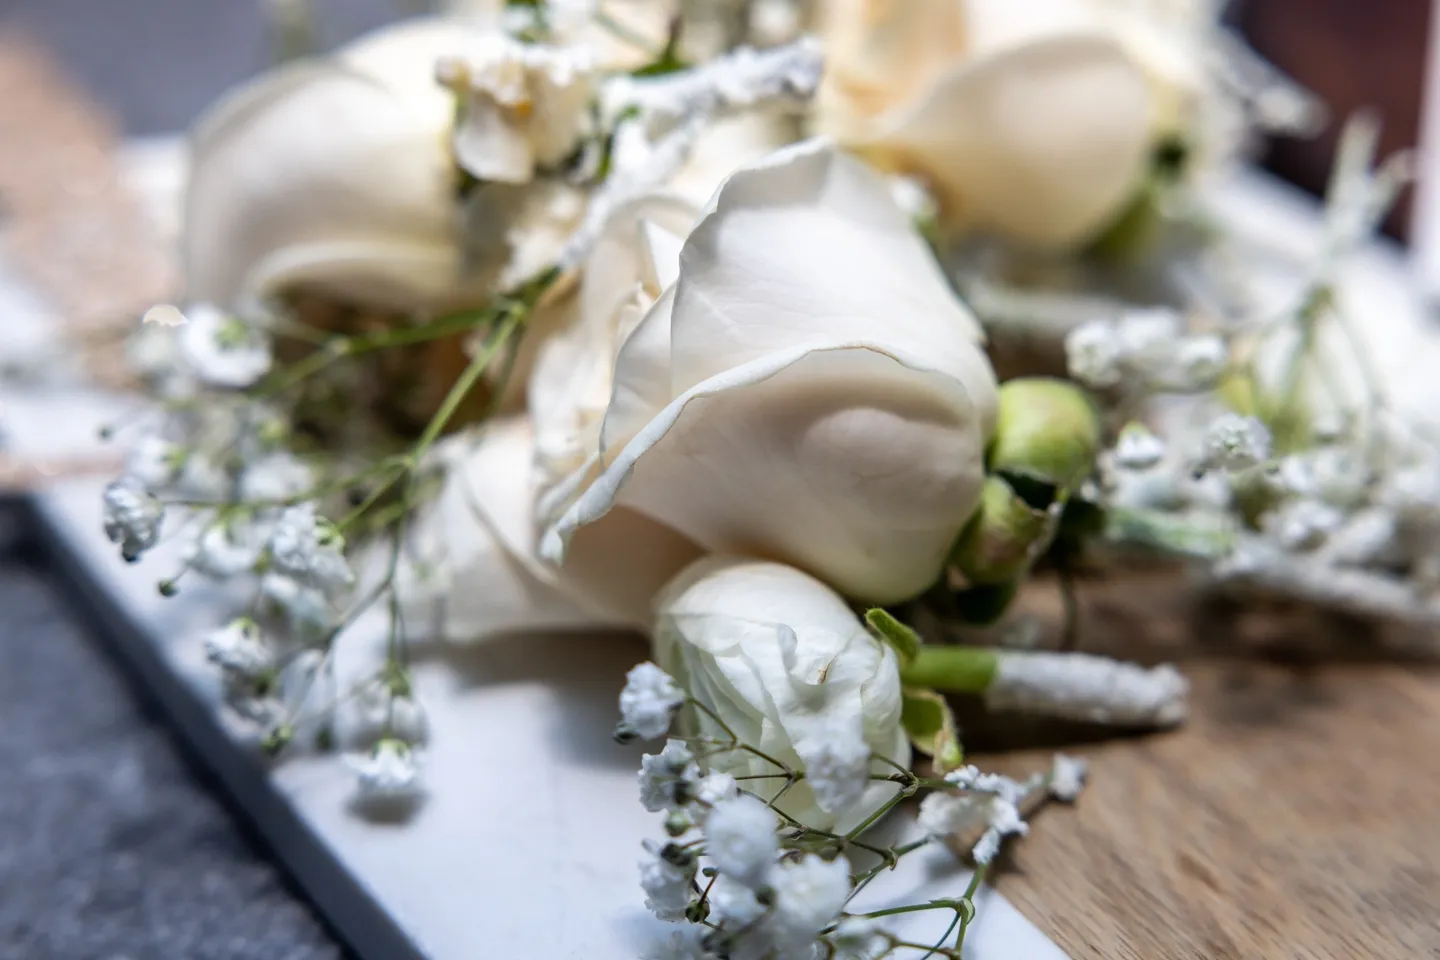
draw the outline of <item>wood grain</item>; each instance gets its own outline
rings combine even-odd
[[[1030,836],[1005,853],[996,886],[1076,960],[1396,958],[1440,957],[1440,758],[1440,671],[1424,661],[1397,662],[1358,624],[1260,605],[1232,606],[1202,601],[1182,582],[1153,577],[1127,587],[1111,584],[1092,592],[1087,616],[1090,645],[1104,646],[1108,627],[1121,622],[1134,649],[1136,619],[1151,612],[1154,646],[1178,659],[1193,685],[1192,718],[1180,731],[1064,749],[1091,760],[1091,780],[1075,808],[1050,807],[1036,816]],[[1047,766],[1050,751],[1029,749],[982,757],[981,766],[1020,774]],[[1053,597],[1028,598],[1032,609],[1053,609]]]

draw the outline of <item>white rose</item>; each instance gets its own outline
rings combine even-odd
[[[1125,8],[1100,0],[940,0],[936,2],[884,3],[877,0],[838,0],[821,6],[820,29],[827,42],[829,71],[817,105],[819,125],[884,168],[923,177],[935,188],[948,221],[989,230],[1029,246],[1052,249],[1069,247],[1092,239],[1124,210],[1143,183],[1156,139],[1182,125],[1200,81],[1199,56],[1186,39],[1196,35],[1195,25],[1159,8]]]
[[[613,376],[618,350],[647,311],[676,278],[680,245],[699,215],[699,207],[667,192],[657,192],[621,205],[609,217],[584,265],[571,326],[545,340],[539,347],[537,360],[529,384],[529,409],[535,422],[537,465],[541,499],[582,468],[599,447],[602,424],[614,384]],[[543,522],[555,519],[554,506],[540,506]]]
[[[421,513],[411,534],[398,585],[411,628],[456,641],[476,641],[514,633],[600,629],[641,629],[648,625],[652,598],[665,581],[697,556],[699,550],[645,517],[621,514],[613,526],[595,531],[596,536],[577,538],[573,561],[561,572],[537,559],[533,477],[534,439],[528,418],[515,416],[488,423],[472,436],[453,437],[440,451],[446,476],[440,495]]]
[[[437,59],[463,50],[470,33],[454,23],[424,19],[382,30],[323,60],[297,63],[268,73],[227,96],[200,120],[192,133],[191,175],[186,197],[183,257],[190,298],[242,310],[258,300],[300,283],[363,302],[402,309],[445,304],[473,295],[463,272],[457,174],[447,145],[455,108],[453,96],[434,81]]]
[[[792,147],[730,177],[684,245],[677,277],[622,341],[598,442],[591,440],[587,465],[559,485],[552,496],[570,501],[542,544],[547,559],[563,560],[570,540],[618,507],[650,517],[708,550],[770,557],[804,569],[849,595],[880,603],[915,596],[937,579],[952,543],[978,503],[983,477],[983,453],[995,420],[996,388],[977,324],[949,288],[923,243],[875,174],[823,141]]]
[[[730,734],[790,767],[807,771],[807,777],[788,790],[777,806],[781,811],[816,829],[847,831],[896,794],[896,784],[870,780],[869,774],[892,774],[898,766],[908,768],[910,744],[901,724],[901,687],[894,651],[870,635],[839,595],[812,577],[785,565],[727,557],[709,557],[692,565],[663,590],[656,602],[655,651],[657,662],[728,727],[728,732],[702,710],[693,713],[701,733],[724,740]],[[708,754],[710,768],[738,778],[776,773],[774,765],[747,751]],[[765,798],[778,792],[784,781],[740,780],[745,788]],[[839,777],[836,760],[852,753],[859,749],[859,766]]]

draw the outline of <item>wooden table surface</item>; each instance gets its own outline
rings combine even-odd
[[[1084,649],[1178,661],[1194,685],[1191,722],[1175,733],[1125,739],[1097,739],[1097,731],[1043,727],[1002,717],[966,729],[977,763],[1020,774],[1044,767],[1057,747],[1092,762],[1090,783],[1077,806],[1054,806],[1035,816],[1030,837],[1012,845],[999,863],[996,886],[1077,960],[1392,958],[1440,957],[1440,672],[1422,660],[1377,653],[1377,641],[1364,626],[1328,616],[1283,613],[1255,604],[1225,606],[1201,601],[1172,575],[1086,585]],[[0,133],[26,131],[23,146],[8,134],[0,139],[0,198],[11,213],[5,242],[80,327],[89,327],[142,306],[170,283],[161,252],[136,242],[117,252],[112,242],[80,250],[68,271],[25,244],[46,234],[86,237],[86,222],[143,236],[141,220],[123,195],[103,200],[103,218],[86,221],[83,194],[43,184],[45,168],[68,172],[101,193],[114,188],[113,170],[102,160],[115,135],[103,118],[45,57],[13,37],[0,37]],[[1052,621],[1059,605],[1052,591],[1041,585],[1025,601],[1029,613]],[[64,276],[84,278],[88,289],[64,291]]]
[[[979,752],[977,764],[1018,774],[1044,768],[1054,747],[1090,760],[1090,782],[1075,807],[1049,806],[1035,817],[1030,836],[1008,848],[995,885],[1076,960],[1367,958],[1440,958],[1440,670],[1422,656],[1390,650],[1430,638],[1383,634],[1341,617],[1262,604],[1202,601],[1182,579],[1162,575],[1082,587],[1085,629],[1081,648],[1176,660],[1192,683],[1191,720],[1174,733],[1072,745],[1096,731],[1023,729],[997,736],[995,717],[976,730],[975,742],[992,749],[1039,736],[1047,748]],[[1059,604],[1043,585],[1028,599],[1032,613],[1054,621]]]

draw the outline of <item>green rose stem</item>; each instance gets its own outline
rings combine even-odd
[[[918,649],[912,661],[901,669],[902,683],[907,686],[921,687],[955,693],[984,693],[994,679],[998,665],[998,651],[989,648],[954,646],[925,646]]]

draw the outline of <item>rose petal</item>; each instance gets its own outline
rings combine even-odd
[[[599,519],[618,503],[660,521],[710,550],[740,552],[783,560],[816,574],[843,592],[873,602],[893,602],[913,596],[935,581],[953,541],[976,505],[983,478],[985,433],[964,384],[950,376],[907,365],[870,344],[778,353],[719,375],[686,392],[651,421],[594,480],[544,539],[541,556],[558,562],[575,531]]]
[[[1040,248],[1061,248],[1086,240],[1107,225],[1143,181],[1151,145],[1152,93],[1146,78],[1118,41],[1100,36],[1071,35],[1038,40],[948,72],[931,89],[926,98],[898,116],[865,146],[889,159],[927,175],[956,214]]]
[[[229,96],[203,117],[192,134],[192,172],[186,198],[183,256],[190,297],[240,310],[286,286],[305,282],[403,309],[454,298],[460,285],[460,261],[453,207],[453,170],[444,144],[453,107],[447,94],[433,83],[433,60],[462,42],[463,30],[437,21],[419,21],[365,41],[336,59],[290,67],[267,74]]]

